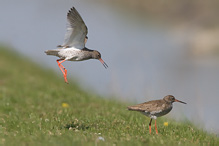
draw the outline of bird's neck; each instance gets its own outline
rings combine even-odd
[[[164,100],[167,104],[172,105],[172,102]]]
[[[89,49],[85,47],[82,49],[84,51],[93,52],[94,50]]]
[[[85,47],[85,48],[82,49],[83,53],[84,51],[83,56],[83,60],[86,60],[94,58],[93,57],[93,52],[94,50],[89,49]]]

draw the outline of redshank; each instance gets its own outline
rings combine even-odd
[[[151,118],[149,125],[149,132],[151,135],[151,125],[152,119],[155,119],[155,126],[156,134],[158,134],[158,132],[156,124],[156,118],[161,116],[165,115],[171,111],[173,106],[172,103],[175,102],[179,102],[185,104],[187,104],[186,103],[179,100],[175,99],[175,97],[171,95],[168,95],[163,98],[164,99],[158,100],[154,100],[143,103],[137,105],[126,107],[129,109],[127,110],[138,111]]]
[[[98,59],[103,65],[106,69],[108,67],[106,63],[101,59],[101,55],[98,51],[89,49],[85,47],[85,44],[88,38],[87,35],[88,32],[87,27],[84,22],[77,10],[73,7],[69,10],[69,11],[67,15],[67,31],[65,35],[64,42],[62,45],[56,46],[59,48],[51,50],[47,50],[44,52],[48,55],[52,55],[61,58],[56,60],[61,71],[62,71],[64,78],[65,82],[68,83],[67,78],[67,70],[62,64],[63,62],[68,61],[81,61],[91,59]]]

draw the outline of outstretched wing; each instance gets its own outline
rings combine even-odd
[[[62,47],[74,47],[79,49],[83,49],[85,46],[86,41],[87,39],[87,35],[88,31],[86,26],[83,20],[77,10],[74,7],[70,9],[67,15],[67,31],[65,35],[64,44],[63,42]]]

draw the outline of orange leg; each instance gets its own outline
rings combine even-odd
[[[155,126],[156,134],[158,134],[158,132],[156,124],[156,119],[155,122]]]
[[[65,73],[63,70],[64,67],[62,65],[59,61],[61,60],[56,60],[60,69],[64,75]]]
[[[151,135],[151,127],[152,117],[149,124],[149,132]]]
[[[60,63],[62,63],[67,60],[59,59],[57,60],[56,60],[61,71],[62,71],[64,78],[65,82],[68,83],[67,78],[67,71],[63,65]],[[61,62],[59,62],[60,60]],[[63,61],[61,61],[61,60],[62,60]],[[64,70],[64,71],[63,72],[63,70]]]

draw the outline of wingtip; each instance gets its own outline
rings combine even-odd
[[[74,9],[75,11],[75,7],[74,6],[70,8],[68,12],[68,16]]]
[[[131,106],[128,106],[127,108],[128,110],[132,110]]]
[[[72,9],[71,7],[67,14],[67,17],[69,17],[73,15],[77,16],[78,14],[80,18],[81,17],[78,11],[77,11],[75,7],[73,5]],[[81,18],[81,19],[82,19],[83,18]]]
[[[77,10],[76,9],[74,6],[70,8],[69,12]]]
[[[135,106],[128,106],[127,109],[131,111],[143,111],[141,109]]]

